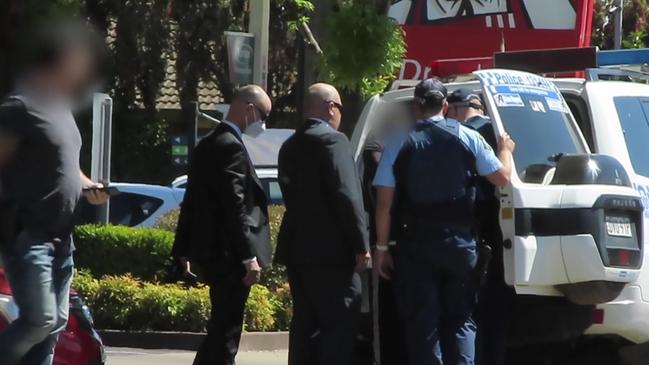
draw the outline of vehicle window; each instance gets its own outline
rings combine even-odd
[[[647,158],[649,151],[649,98],[629,97],[615,97],[614,101],[619,118],[623,129],[628,151],[633,168],[638,174],[649,177],[649,158]]]
[[[595,150],[594,145],[594,138],[592,130],[591,121],[588,112],[587,106],[584,100],[580,96],[572,94],[567,93],[563,95],[572,113],[588,144],[591,151]]]
[[[156,212],[163,204],[163,200],[150,196],[132,193],[122,193],[111,198],[109,220],[111,224],[131,226],[137,226]]]
[[[517,104],[497,107],[505,129],[512,137],[516,143],[516,148],[514,154],[514,159],[517,171],[522,181],[529,183],[542,183],[546,173],[555,166],[554,158],[561,154],[585,153],[584,149],[579,140],[579,134],[572,124],[568,113],[556,110],[556,104],[551,108],[544,96],[529,94],[520,94],[520,100]]]
[[[273,178],[269,178],[267,179],[263,179],[262,181],[267,198],[270,204],[276,205],[280,205],[284,204],[283,199],[282,193],[277,179]]]

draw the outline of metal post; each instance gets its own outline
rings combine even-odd
[[[614,23],[615,28],[614,35],[614,49],[622,49],[623,27],[623,18],[624,0],[618,0],[615,9],[614,13],[615,13],[614,17],[615,21]]]
[[[255,40],[253,78],[253,82],[265,89],[267,88],[268,66],[269,33],[270,11],[270,0],[253,0],[249,2],[250,6],[250,13],[249,32],[255,35]]]
[[[96,93],[94,97],[93,108],[93,128],[92,151],[91,180],[104,183],[109,183],[111,178],[111,154],[112,132],[112,110],[113,104],[112,100],[108,95]],[[109,223],[109,203],[98,207],[97,212],[97,221],[103,223]]]

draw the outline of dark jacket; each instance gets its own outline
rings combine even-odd
[[[279,154],[279,181],[287,209],[280,230],[276,255],[276,262],[289,266],[354,266],[355,256],[368,251],[368,235],[363,204],[363,196],[350,142],[345,135],[335,130],[325,123],[309,119],[295,134],[284,143]]]
[[[233,128],[223,123],[201,141],[194,150],[189,170],[186,194],[182,206],[172,254],[176,257],[187,257],[203,266],[209,271],[219,272],[239,268],[243,260],[256,257],[262,266],[270,264],[272,254],[266,196],[241,139]]]

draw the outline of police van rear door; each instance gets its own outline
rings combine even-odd
[[[514,154],[514,172],[510,184],[500,190],[501,213],[500,220],[505,241],[504,259],[506,282],[514,286],[519,294],[560,295],[555,286],[571,282],[562,253],[561,236],[548,234],[538,235],[526,231],[515,222],[534,209],[560,209],[565,187],[558,185],[549,185],[558,158],[563,154],[580,154],[589,153],[588,147],[559,91],[553,83],[542,77],[519,71],[494,69],[475,72],[481,82],[486,105],[493,122],[496,134],[509,133],[517,144]]]

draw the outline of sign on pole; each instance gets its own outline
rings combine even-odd
[[[189,149],[189,145],[187,136],[183,135],[176,135],[172,137],[172,148],[171,152],[172,158],[174,164],[180,166],[186,166],[188,163]]]
[[[233,32],[225,32],[228,54],[228,62],[230,81],[236,85],[242,85],[249,84],[254,82],[255,46],[255,36],[249,33]]]
[[[110,181],[111,159],[112,121],[112,99],[109,95],[100,93],[95,93],[93,97],[93,112],[92,145],[91,168],[91,180],[99,182],[106,183]],[[108,223],[109,219],[109,205],[108,203],[99,207],[97,217],[98,221]]]

